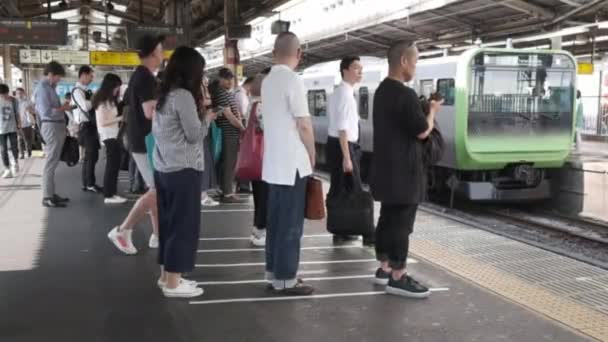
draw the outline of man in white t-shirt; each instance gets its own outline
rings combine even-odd
[[[312,123],[309,115],[306,89],[301,79],[294,71],[301,59],[302,53],[299,40],[296,35],[290,32],[282,32],[276,39],[274,46],[275,65],[263,82],[261,91],[264,133],[263,179],[268,185],[268,215],[266,245],[266,278],[275,292],[287,295],[310,295],[315,290],[310,286],[299,282],[296,277],[299,265],[300,243],[303,231],[307,177],[311,175],[315,160],[315,149]]]
[[[27,156],[28,158],[32,156],[32,149],[34,134],[34,123],[36,122],[35,117],[35,110],[34,105],[27,97],[23,88],[17,88],[15,92],[16,98],[18,101],[18,108],[22,127],[21,132],[18,137],[19,143],[18,142],[19,148],[20,159],[24,159],[27,151]]]

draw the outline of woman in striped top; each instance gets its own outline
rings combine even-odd
[[[160,88],[160,95],[153,121],[152,130],[155,140],[154,156],[155,178],[158,200],[159,224],[159,248],[158,261],[161,266],[161,276],[158,283],[166,297],[193,297],[201,295],[204,291],[196,283],[182,278],[182,274],[193,270],[200,229],[201,189],[202,174],[205,167],[204,162],[203,141],[208,131],[209,122],[213,120],[213,114],[200,108],[202,101],[201,85],[205,63],[203,57],[194,49],[182,46],[176,49],[169,61]],[[198,113],[209,113],[204,115]]]
[[[217,166],[218,170],[217,174],[220,188],[223,194],[221,201],[224,203],[241,203],[234,195],[234,184],[235,176],[234,171],[236,164],[238,154],[240,133],[245,130],[242,120],[242,112],[240,114],[234,96],[228,91],[233,87],[234,79],[233,73],[228,68],[222,68],[219,72],[219,78],[211,83],[210,89],[213,105],[216,111],[221,108],[224,108],[217,118],[217,124],[222,130],[222,150],[220,159]]]

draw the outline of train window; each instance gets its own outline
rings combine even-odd
[[[433,92],[433,83],[434,83],[432,79],[429,80],[421,80],[420,83],[420,91],[419,96],[424,96],[428,99]]]
[[[443,96],[444,100],[444,105],[450,106],[454,105],[455,97],[455,83],[454,79],[439,79],[437,82],[437,91]]]
[[[369,89],[366,87],[360,87],[359,92],[359,112],[360,118],[365,120],[368,119],[369,115]]]
[[[310,90],[308,93],[308,102],[310,114],[313,116],[321,117],[326,116],[326,94],[325,90]]]

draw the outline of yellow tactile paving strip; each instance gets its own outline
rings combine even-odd
[[[467,256],[444,247],[431,241],[420,238],[414,238],[411,243],[411,250],[413,254],[462,277],[476,284],[530,309],[542,314],[584,334],[602,341],[608,342],[608,315],[555,294],[549,290],[543,289],[524,280]]]

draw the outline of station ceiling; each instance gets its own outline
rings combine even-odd
[[[305,42],[305,66],[320,62],[338,59],[347,54],[378,56],[383,57],[389,45],[396,41],[406,39],[415,40],[421,51],[427,53],[447,49],[448,53],[455,54],[476,42],[494,43],[513,38],[515,47],[531,47],[549,44],[549,39],[528,41],[519,38],[600,21],[608,21],[608,0],[435,0],[427,2],[445,4],[431,10],[413,13],[408,17],[372,25]],[[86,26],[101,31],[105,39],[104,14],[108,14],[112,21],[109,49],[124,47],[125,35],[122,25],[132,22],[160,23],[176,1],[180,3],[187,0],[67,0],[51,0],[51,13],[70,22],[70,32],[79,37]],[[224,21],[223,0],[194,0],[190,2],[192,17],[192,32],[195,43],[200,46],[224,34]],[[594,45],[596,54],[608,51],[608,25],[603,28],[597,28],[563,37],[564,48],[578,54],[590,54]],[[0,16],[31,18],[48,16],[47,0],[0,0]],[[270,14],[274,8],[288,2],[287,0],[265,0],[251,1],[239,0],[239,7],[243,21]],[[255,72],[272,63],[270,52],[243,62],[247,74]],[[594,44],[592,40],[593,35],[599,39]],[[113,4],[108,10],[107,3]]]

